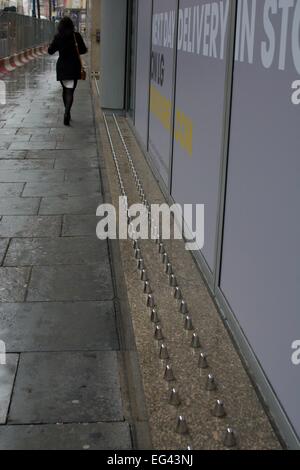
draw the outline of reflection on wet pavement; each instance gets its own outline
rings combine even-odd
[[[45,77],[53,74],[56,66],[53,60],[50,61],[47,57],[41,57],[19,68],[8,74],[4,74],[0,75],[0,80],[4,81],[6,93],[6,105],[0,105],[0,128],[7,119],[17,118],[17,106],[24,106],[28,105],[28,110],[33,98],[36,98],[36,92],[38,88],[40,92],[46,85]],[[45,106],[50,110],[51,106],[50,104]],[[41,93],[41,100],[43,97]]]

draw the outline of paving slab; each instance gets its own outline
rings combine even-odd
[[[66,169],[65,172],[65,181],[70,182],[78,182],[82,181],[87,182],[92,182],[96,181],[99,182],[100,177],[98,169]]]
[[[86,145],[95,144],[96,144],[97,140],[95,134],[88,134],[88,135],[85,133],[74,133],[74,135],[70,135],[64,134],[63,139],[64,140],[58,140],[61,142],[68,143],[73,141],[76,140],[80,141],[86,144]]]
[[[0,450],[98,450],[130,450],[132,447],[131,442],[130,429],[128,424],[124,422],[118,423],[75,424],[34,425],[10,426],[0,427]]]
[[[35,351],[39,352],[52,351],[91,351],[118,350],[119,346],[115,318],[114,304],[110,301],[104,302],[65,302],[19,303],[0,303],[0,337],[6,344],[7,352],[30,352]]]
[[[101,263],[103,258],[108,258],[108,249],[106,241],[101,241],[95,237],[51,238],[19,238],[11,240],[4,262],[4,266],[39,266],[62,265],[80,265]]]
[[[78,149],[79,150],[84,149],[84,152],[89,153],[93,153],[91,154],[97,155],[97,146],[95,145],[87,144],[84,140],[79,138],[80,139],[74,139],[61,142],[58,142],[56,146],[57,149],[67,149],[65,150],[74,149]]]
[[[62,221],[61,216],[3,216],[0,222],[0,237],[18,238],[25,237],[60,237]]]
[[[55,150],[46,150],[40,149],[42,150],[33,150],[27,151],[26,156],[27,159],[30,160],[38,159],[39,160],[48,160],[46,159],[54,160],[63,156],[63,151]]]
[[[7,149],[12,143],[17,142],[29,142],[31,136],[29,135],[5,135],[7,136],[2,136],[2,137],[1,141],[3,138],[2,144],[4,144],[4,141],[7,145]]]
[[[68,352],[46,353],[26,353],[21,355],[8,420],[9,424],[19,424],[81,423],[91,422],[89,423],[123,421],[123,416],[118,367],[117,352],[101,351],[103,352]]]
[[[6,354],[5,360],[5,364],[0,363],[0,425],[1,425],[6,423],[7,415],[11,399],[11,396],[17,368],[19,355],[15,354]]]
[[[82,150],[74,149],[75,150],[69,149],[63,149],[49,150],[45,149],[33,150],[29,150],[27,154],[27,159],[33,159],[38,158],[36,159],[52,158],[50,159],[56,158],[60,158],[67,157],[75,159],[78,158],[93,158],[97,157],[98,151],[93,149],[80,149]]]
[[[0,177],[0,198],[8,197],[16,197],[21,196],[24,187],[24,183],[5,183],[1,182],[1,175]]]
[[[28,137],[30,137],[30,142],[55,142],[62,141],[64,140],[64,136],[63,134],[53,135],[40,135],[34,134]]]
[[[48,266],[46,267],[33,267],[27,299],[29,301],[86,301],[109,300],[114,298],[109,261],[107,260],[102,260],[101,265]]]
[[[17,129],[4,129],[6,128],[2,129],[1,127],[0,131],[0,135],[2,136],[15,135],[17,131]]]
[[[59,128],[55,127],[50,129],[50,135],[62,135],[66,138],[64,139],[76,137],[86,138],[88,136],[87,135],[86,131],[79,128],[75,129],[71,127],[67,128]],[[89,130],[88,137],[88,138],[92,138],[96,136],[96,134],[94,126]]]
[[[0,170],[0,193],[1,191],[1,182],[39,182],[39,183],[43,182],[47,183],[48,182],[59,184],[64,182],[64,170],[38,170],[40,169],[32,170],[28,170],[24,168],[21,172],[20,169],[14,170]]]
[[[9,239],[1,238],[0,238],[0,265],[2,264],[7,248],[9,243]],[[1,233],[0,232],[0,237],[1,237]],[[1,221],[0,223],[1,225]]]
[[[42,170],[53,169],[54,165],[54,160],[21,160],[7,159],[5,160],[0,160],[0,165],[1,177],[3,171],[12,170],[19,172],[25,170]]]
[[[5,149],[9,149],[8,148],[10,145],[11,144],[3,141],[1,142],[0,143],[0,148],[1,150]]]
[[[67,237],[82,236],[95,236],[97,224],[100,219],[93,215],[65,215],[63,218],[62,235]]]
[[[26,158],[28,152],[26,150],[14,151],[8,150],[1,150],[0,148],[0,159],[22,159]]]
[[[71,170],[77,169],[81,169],[83,170],[88,169],[99,168],[99,162],[97,158],[86,158],[78,157],[75,159],[71,157],[63,157],[61,158],[57,158],[55,162],[55,169],[73,169]]]
[[[55,149],[56,147],[56,143],[54,142],[28,142],[22,143],[24,142],[13,142],[9,147],[10,150],[48,150]]]
[[[26,290],[28,286],[28,281],[30,272],[30,268],[12,268],[0,267],[0,302],[24,302]]]
[[[22,127],[17,130],[17,134],[21,134],[25,135],[29,134],[30,135],[45,135],[49,134],[49,130],[48,126],[47,128],[27,127]]]
[[[95,197],[53,197],[43,198],[40,206],[39,213],[43,215],[70,214],[82,214],[86,215],[91,214],[96,214],[97,207],[103,202],[102,196],[100,194]],[[0,215],[1,213],[1,203],[0,205]]]
[[[46,181],[41,183],[37,182],[31,182],[27,183],[23,192],[23,197],[36,197],[75,196],[79,196],[83,195],[99,193],[101,188],[99,181],[88,182],[82,181],[74,183],[63,182],[65,183],[47,182]]]
[[[38,213],[40,202],[40,198],[22,198],[0,198],[0,216],[3,215],[34,215]]]

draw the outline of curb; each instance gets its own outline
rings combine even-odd
[[[46,54],[48,47],[48,43],[43,45],[32,48],[27,49],[11,56],[0,59],[0,74],[8,74],[15,70],[16,68],[21,67],[33,60],[34,60]]]

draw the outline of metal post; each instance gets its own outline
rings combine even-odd
[[[38,17],[40,20],[40,15],[41,17],[40,12],[40,0],[36,0],[37,2],[37,9]]]
[[[169,193],[171,196],[172,190],[173,163],[174,143],[175,130],[176,112],[176,91],[177,69],[178,47],[178,32],[179,16],[180,0],[177,0],[176,12],[176,16],[174,36],[174,41],[173,48],[174,46],[173,63],[172,93],[171,113],[170,132],[170,144],[169,157],[168,180],[168,185]]]
[[[228,37],[226,59],[227,64],[225,86],[225,98],[224,102],[225,109],[223,123],[223,127],[222,148],[221,152],[222,158],[220,171],[218,220],[217,221],[217,234],[215,248],[214,273],[214,284],[213,289],[215,293],[219,285],[221,272],[224,224],[225,216],[225,206],[227,179],[230,132],[233,84],[234,65],[235,42],[237,7],[237,0],[234,1],[230,2],[230,12],[228,26]]]

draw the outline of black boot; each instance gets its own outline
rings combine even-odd
[[[70,124],[70,120],[71,118],[69,113],[65,113],[64,116],[64,124],[65,126],[69,126]]]

